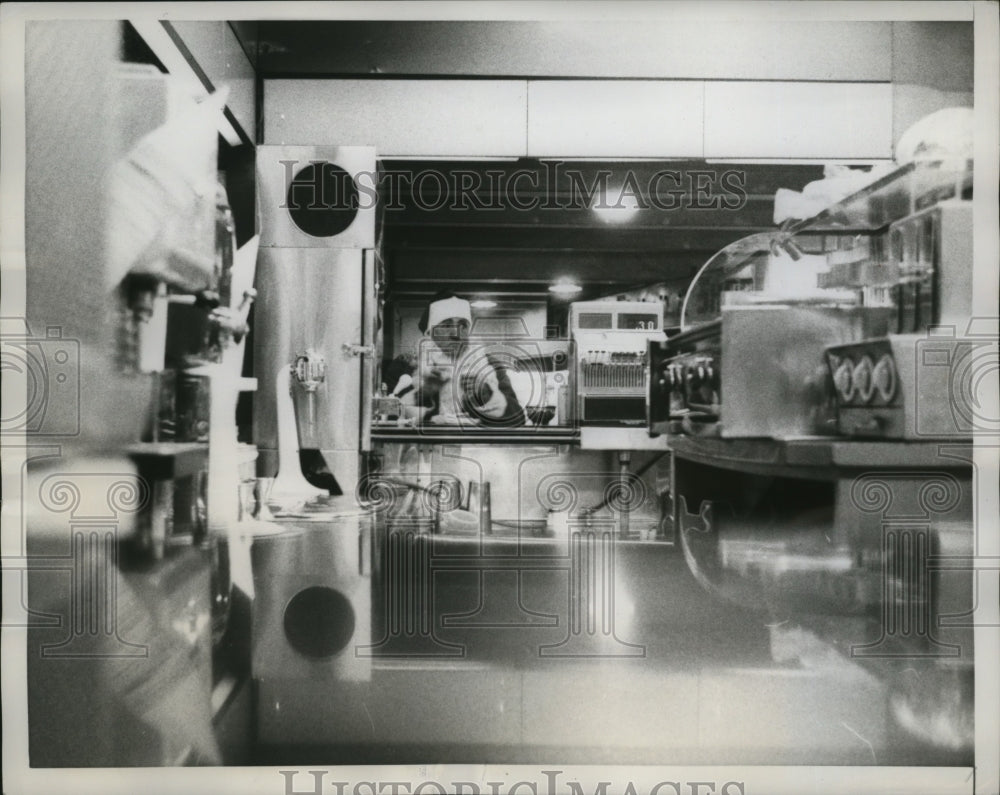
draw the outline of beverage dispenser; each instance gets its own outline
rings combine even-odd
[[[275,479],[266,500],[283,532],[254,540],[252,551],[255,600],[251,636],[253,677],[256,681],[256,722],[258,741],[264,744],[300,739],[298,733],[312,731],[308,719],[333,720],[331,701],[347,697],[371,677],[371,660],[361,654],[371,643],[371,570],[369,553],[372,516],[355,498],[362,449],[367,447],[365,418],[371,403],[376,314],[375,257],[375,152],[373,148],[324,146],[259,146],[257,152],[260,246],[257,271],[258,302],[254,326],[254,369],[258,382],[254,411],[254,432],[259,451],[258,476]]]
[[[258,146],[257,154],[260,242],[254,367],[258,382],[254,419],[255,437],[260,452],[259,474],[270,478],[280,471],[282,484],[302,474],[314,487],[335,494],[352,494],[358,477],[362,406],[370,406],[370,379],[362,377],[374,354],[375,150],[368,147],[309,146]],[[279,432],[295,435],[304,466],[300,473],[298,461],[279,461]],[[281,428],[278,390],[290,389],[296,426]]]

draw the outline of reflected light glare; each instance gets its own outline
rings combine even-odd
[[[580,285],[567,281],[562,281],[551,285],[548,288],[550,292],[560,295],[573,295],[578,293],[583,289]]]
[[[630,192],[625,192],[620,188],[618,189],[609,189],[605,194],[599,193],[595,195],[591,208],[596,215],[603,221],[607,223],[624,223],[636,215],[640,208],[636,196]]]
[[[470,306],[477,309],[486,309],[493,308],[497,306],[497,302],[492,300],[484,299],[479,299],[471,301]]]

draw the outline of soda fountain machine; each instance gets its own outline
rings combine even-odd
[[[309,699],[370,678],[370,660],[355,652],[371,644],[370,514],[355,498],[368,411],[371,404],[375,342],[375,150],[370,147],[306,146],[261,146],[257,149],[260,249],[257,274],[259,300],[254,327],[254,369],[259,381],[254,410],[255,439],[259,448],[258,472],[264,485],[261,502],[269,508],[282,532],[253,539],[252,556],[256,594],[252,627],[252,673],[258,685],[257,713],[258,739],[263,744],[294,740],[307,724],[290,725],[297,717],[282,705],[299,696]]]

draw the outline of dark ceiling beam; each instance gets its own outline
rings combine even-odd
[[[602,214],[591,209],[533,210],[500,209],[488,210],[434,210],[410,209],[384,212],[382,218],[387,234],[404,239],[416,230],[440,228],[527,229],[542,228],[556,230],[590,229],[596,231],[606,231],[613,235],[633,231],[655,232],[668,230],[678,233],[727,232],[738,233],[743,230],[758,231],[774,227],[773,204],[745,206],[737,209],[674,210],[638,209],[630,216],[615,220],[612,213]]]
[[[387,219],[387,233],[402,240],[420,229],[515,229],[588,230],[594,232],[608,232],[613,235],[635,232],[661,233],[668,231],[673,233],[689,235],[716,232],[728,232],[747,235],[772,229],[771,213],[756,219],[736,216],[720,218],[718,213],[698,224],[688,223],[676,223],[670,217],[656,219],[651,212],[640,211],[623,224],[603,223],[588,211],[586,215],[562,213],[549,219],[544,215],[527,215],[523,221],[511,220],[512,216],[500,214],[493,216],[482,213],[464,215],[456,213],[429,214],[425,219],[417,215],[404,219],[399,218]],[[713,223],[713,221],[729,221],[729,223]],[[746,223],[732,223],[742,220]]]
[[[384,192],[378,196],[388,214],[399,214],[409,211],[425,213],[480,210],[493,213],[504,211],[524,212],[530,210],[552,213],[589,211],[597,200],[606,206],[634,201],[642,208],[664,213],[672,213],[702,209],[739,209],[747,206],[761,208],[773,207],[774,196],[707,193],[696,196],[690,193],[670,192],[665,188],[654,194],[646,191],[634,193],[611,190],[604,194],[583,195],[578,191],[547,191],[543,189],[491,190],[453,190],[439,191],[436,184],[419,190]]]
[[[455,158],[384,158],[379,160],[379,169],[389,171],[429,171],[437,169],[448,171],[456,169],[502,172],[509,174],[529,170],[551,178],[573,172],[584,175],[610,171],[614,177],[632,172],[640,177],[653,175],[664,170],[707,170],[721,172],[737,169],[746,173],[748,191],[768,193],[780,187],[790,187],[804,175],[810,180],[822,177],[824,169],[822,165],[783,162],[769,163],[748,163],[709,161],[700,158],[586,159],[541,158],[523,156],[515,159],[499,160],[486,160]]]
[[[600,249],[524,247],[441,246],[414,247],[387,247],[383,251],[397,260],[415,256],[429,257],[454,254],[468,258],[470,254],[485,257],[491,255],[504,255],[518,257],[585,257],[589,255],[601,258],[606,263],[609,256],[668,257],[675,256],[708,258],[719,250],[707,248],[673,249],[653,248],[649,249],[605,248]]]
[[[800,189],[806,183],[822,177],[822,168],[815,165],[795,165],[709,163],[703,160],[667,161],[539,161],[534,158],[513,161],[380,161],[378,175],[380,188],[387,196],[403,203],[418,195],[434,198],[441,192],[485,197],[514,195],[518,197],[550,196],[564,204],[573,199],[586,201],[589,194],[602,190],[612,193],[626,190],[643,197],[681,195],[689,201],[698,195],[739,195],[743,200],[771,202],[778,188]]]
[[[475,226],[457,227],[411,227],[403,235],[392,229],[385,229],[384,245],[391,249],[510,249],[603,251],[607,252],[628,251],[717,251],[732,242],[757,231],[767,231],[768,227],[731,230],[706,229],[694,231],[665,228],[656,230],[641,229],[575,228],[570,229],[539,227],[512,228]]]
[[[584,282],[617,283],[683,281],[690,278],[711,256],[713,252],[683,252],[666,255],[635,252],[614,253],[577,251],[571,252],[535,252],[528,254],[511,251],[441,251],[397,252],[389,260],[389,283],[427,280],[472,282],[497,285],[522,284],[550,284],[558,278],[571,277]]]

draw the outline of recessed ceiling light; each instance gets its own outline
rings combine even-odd
[[[582,288],[580,285],[567,281],[561,281],[549,286],[548,290],[553,293],[560,295],[574,295],[581,292]]]
[[[596,194],[591,204],[591,209],[603,222],[617,224],[626,222],[638,213],[640,206],[634,194],[624,192],[624,188]]]
[[[486,309],[493,308],[497,306],[497,302],[492,300],[484,299],[478,299],[471,301],[470,306],[473,308],[482,309]]]

